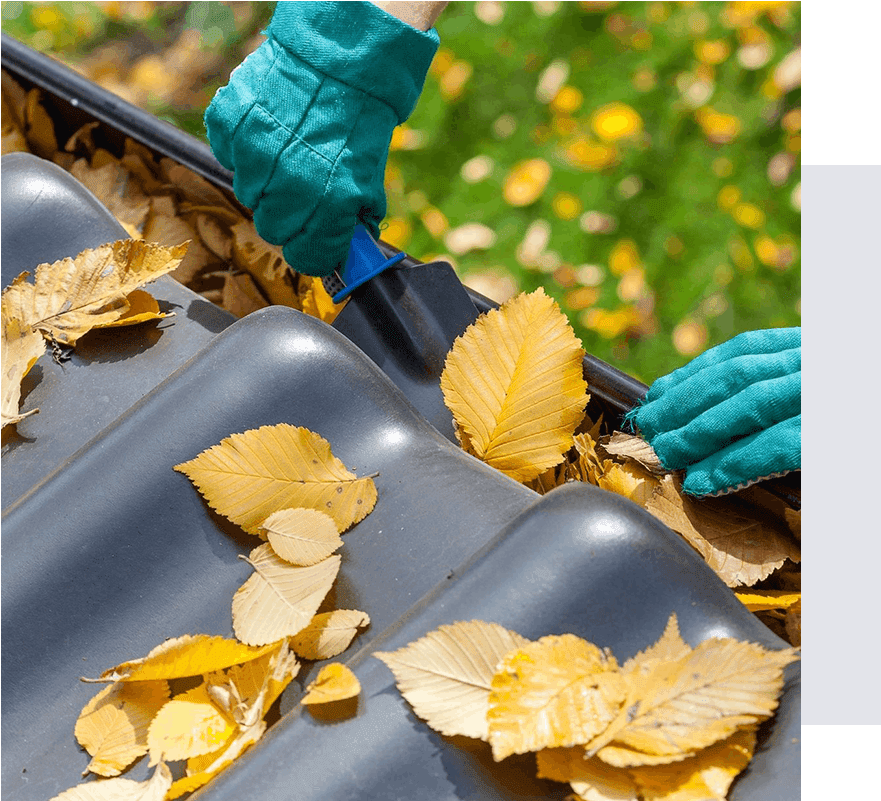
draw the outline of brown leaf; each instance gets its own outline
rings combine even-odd
[[[21,382],[45,350],[45,342],[41,334],[23,323],[8,312],[6,296],[4,292],[2,304],[2,352],[0,359],[2,367],[2,409],[0,413],[3,426],[14,424],[39,411],[35,408],[20,414],[19,407],[21,395]]]
[[[682,493],[674,476],[668,475],[663,478],[658,489],[644,507],[653,515],[685,538],[701,555],[709,565],[729,587],[750,586],[768,576],[788,559],[799,562],[800,556],[797,547],[788,534],[762,520],[742,516],[733,511],[726,498],[692,499]]]
[[[611,455],[617,456],[623,459],[635,461],[651,472],[657,474],[667,473],[650,444],[640,437],[627,434],[617,430],[602,446],[605,451]]]
[[[141,238],[151,203],[135,177],[114,158],[107,160],[106,151],[98,150],[92,158],[91,166],[85,159],[80,159],[72,165],[70,172],[104,204],[133,238]]]
[[[272,304],[288,306],[297,309],[302,309],[294,274],[287,264],[280,248],[269,244],[260,238],[250,221],[242,220],[230,228],[233,237],[232,252],[233,262],[237,268],[250,274],[263,294]]]
[[[232,273],[228,272],[223,274],[224,282],[222,292],[221,306],[240,318],[269,305],[248,273]]]

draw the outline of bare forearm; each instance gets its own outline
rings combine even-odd
[[[448,2],[374,2],[375,5],[384,11],[417,29],[425,31],[432,27],[442,11],[447,6]]]

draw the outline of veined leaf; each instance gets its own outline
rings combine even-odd
[[[331,658],[338,655],[347,649],[357,634],[360,627],[369,625],[370,619],[366,613],[355,610],[335,610],[330,612],[315,615],[307,626],[291,638],[291,643],[296,654],[305,659],[320,660]]]
[[[308,567],[293,566],[279,558],[267,542],[253,550],[247,560],[256,571],[234,595],[232,605],[233,627],[237,637],[249,645],[263,645],[296,634],[307,626],[334,582],[341,563],[341,557],[336,555]]]
[[[625,698],[626,684],[615,659],[592,644],[572,634],[545,637],[507,654],[493,677],[488,714],[489,739],[495,760],[499,761],[511,754],[584,744],[604,730],[617,714]]]
[[[530,294],[522,294],[480,318],[454,343],[440,379],[446,404],[453,414],[457,424],[467,435],[474,455],[520,482],[527,482],[563,460],[563,454],[573,445],[573,432],[581,420],[589,397],[582,375],[583,349],[559,307],[541,288]]]
[[[157,300],[145,290],[134,290],[125,297],[128,304],[128,309],[122,316],[115,320],[94,327],[99,328],[120,327],[138,324],[151,320],[167,318],[175,314],[160,312]]]
[[[93,328],[119,319],[130,307],[125,297],[135,289],[175,269],[186,252],[186,244],[171,249],[135,240],[122,240],[84,251],[79,256],[37,266],[34,284],[27,283],[24,272],[3,292],[4,302],[9,304],[7,313],[62,344],[74,345],[79,338]]]
[[[118,682],[103,689],[84,707],[76,723],[74,732],[77,740],[93,758],[83,773],[91,772],[104,776],[117,776],[136,759],[148,752],[147,735],[150,722],[169,698],[169,688],[165,680],[131,683]]]
[[[434,729],[445,735],[460,735],[487,740],[489,736],[487,717],[493,675],[504,656],[513,650],[527,645],[529,641],[497,624],[480,621],[461,621],[448,625],[443,625],[412,643],[394,652],[378,652],[373,655],[386,663],[393,673],[399,690],[420,717]]]
[[[196,687],[174,698],[163,706],[150,724],[148,736],[148,746],[151,757],[151,764],[167,760],[175,761],[213,752],[227,742],[237,730],[236,724],[229,714],[219,708],[212,700],[207,690],[207,686],[204,682]]]
[[[258,658],[278,648],[278,644],[274,643],[260,647],[252,647],[232,639],[202,634],[198,635],[186,635],[168,640],[155,648],[145,657],[123,663],[102,673],[98,681],[141,681],[190,677],[214,672]]]
[[[677,617],[674,612],[668,620],[664,633],[658,641],[653,645],[636,654],[622,666],[622,671],[631,681],[635,681],[637,677],[648,675],[658,663],[676,661],[681,659],[690,653],[692,649],[682,639],[679,631]]]
[[[307,686],[307,694],[303,697],[301,702],[306,705],[327,703],[344,700],[356,697],[361,692],[360,684],[354,673],[347,667],[339,663],[331,663],[322,667],[316,679]]]
[[[341,532],[365,517],[375,505],[377,493],[371,477],[359,478],[348,470],[331,452],[328,441],[309,430],[285,424],[277,424],[234,434],[185,463],[177,465],[174,469],[189,476],[211,507],[250,533],[256,533],[267,518],[276,511],[299,507],[316,509],[330,515]]]
[[[607,453],[626,459],[635,461],[651,472],[658,474],[667,472],[651,445],[642,438],[619,431],[615,431],[608,442],[604,442],[602,446]]]
[[[19,414],[19,406],[21,395],[21,382],[45,350],[45,342],[42,336],[14,316],[7,316],[7,301],[4,293],[2,304],[2,355],[0,359],[2,366],[2,405],[0,412],[3,426],[15,423],[39,411],[35,409]]]
[[[329,515],[313,509],[297,508],[278,511],[269,516],[261,527],[260,533],[265,535],[275,552],[284,560],[296,565],[307,566],[318,563],[329,556],[343,544],[335,522]]]
[[[287,641],[282,640],[278,649],[258,659],[234,666],[226,671],[225,677],[235,695],[236,705],[231,708],[234,718],[241,727],[250,709],[257,707],[259,711],[257,718],[263,717],[274,702],[298,673],[300,666],[295,654],[289,647]]]
[[[50,801],[163,801],[172,782],[171,772],[164,763],[160,763],[150,778],[143,783],[123,778],[114,778],[91,782],[76,786],[53,797]]]
[[[577,797],[586,801],[638,801],[639,797],[637,786],[626,770],[609,766],[597,758],[585,758],[584,749],[581,745],[568,748],[550,748],[541,750],[537,754],[538,777],[561,782],[569,782]]]

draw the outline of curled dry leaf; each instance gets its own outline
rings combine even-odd
[[[499,761],[511,754],[586,743],[605,729],[617,714],[625,698],[626,686],[615,659],[592,644],[572,634],[545,637],[507,654],[493,677],[487,717],[490,742],[495,760]]]
[[[230,715],[215,704],[207,691],[208,686],[204,683],[175,697],[160,709],[149,726],[148,745],[152,765],[162,761],[176,761],[213,752],[226,743],[236,731],[236,724]]]
[[[378,652],[373,655],[386,663],[393,673],[399,690],[417,714],[434,729],[445,735],[459,735],[488,740],[487,716],[494,672],[505,655],[528,644],[528,640],[498,624],[481,621],[462,621],[440,627],[405,647],[393,652]]]
[[[266,518],[278,510],[300,507],[317,509],[331,515],[341,532],[365,517],[375,505],[377,494],[371,477],[359,478],[348,470],[331,452],[329,442],[307,429],[284,424],[277,424],[234,434],[185,463],[177,465],[174,469],[189,476],[211,507],[250,533],[258,533]]]
[[[683,494],[674,476],[668,475],[663,478],[653,496],[645,505],[646,510],[685,538],[701,555],[709,565],[729,587],[750,586],[768,576],[788,559],[799,562],[800,554],[797,546],[788,533],[760,519],[743,517],[731,509],[724,498],[695,500]]]
[[[746,606],[749,611],[754,612],[773,610],[781,610],[785,611],[800,603],[801,593],[783,590],[752,590],[735,593],[738,599]]]
[[[20,414],[19,407],[21,395],[21,382],[45,350],[45,342],[42,335],[12,316],[7,316],[5,293],[2,304],[2,355],[0,359],[2,366],[2,408],[0,412],[3,426],[14,424],[39,411],[35,408]]]
[[[541,288],[530,294],[522,294],[482,316],[457,339],[447,358],[441,380],[445,403],[452,412],[457,424],[466,434],[474,455],[518,481],[529,481],[563,460],[563,454],[573,445],[573,432],[582,419],[589,396],[582,375],[583,349],[558,306]]]
[[[147,753],[147,733],[152,719],[169,698],[169,688],[165,680],[131,683],[116,683],[101,690],[82,710],[75,725],[75,737],[80,744],[92,757],[84,773],[92,772],[102,776],[117,776],[136,759]]]
[[[201,634],[184,636],[170,639],[151,650],[146,657],[122,663],[104,672],[97,681],[143,681],[192,677],[214,672],[264,656],[278,647],[277,643],[255,648],[232,639]]]
[[[81,252],[77,257],[38,266],[33,285],[25,280],[27,273],[18,276],[2,295],[6,313],[62,344],[74,345],[78,339],[94,327],[115,321],[128,311],[129,304],[125,297],[138,287],[174,270],[186,251],[186,244],[172,249],[133,240],[121,240]]]
[[[315,615],[307,626],[291,638],[291,645],[297,655],[305,659],[320,660],[331,658],[338,655],[347,649],[357,634],[359,628],[369,625],[370,619],[366,613],[355,610],[336,610]]]
[[[262,525],[259,533],[270,542],[274,551],[284,560],[295,565],[308,566],[321,561],[329,556],[343,544],[333,518],[321,511],[305,508],[279,510],[269,516]]]
[[[627,771],[609,766],[597,758],[585,758],[584,748],[580,746],[565,748],[552,748],[541,750],[537,754],[538,777],[569,783],[578,798],[590,801],[638,801],[639,797],[636,783]]]
[[[340,568],[341,556],[335,555],[309,567],[293,566],[278,557],[267,542],[253,550],[247,560],[256,571],[234,595],[232,605],[233,628],[238,638],[249,645],[264,645],[298,633],[307,626],[330,589]]]
[[[161,762],[147,781],[139,782],[122,778],[114,778],[91,782],[76,786],[53,797],[50,801],[163,801],[172,783],[172,777],[169,768]]]
[[[616,431],[611,436],[602,446],[607,453],[629,460],[635,461],[651,472],[657,474],[662,474],[667,472],[651,445],[640,437]]]
[[[302,703],[306,705],[336,702],[356,697],[361,692],[360,684],[354,673],[347,666],[337,663],[331,663],[323,666],[315,680],[308,685],[306,694],[302,699]]]
[[[98,328],[120,327],[138,324],[146,321],[174,316],[173,313],[164,313],[160,312],[157,300],[145,290],[134,290],[125,297],[129,307],[122,316],[115,320],[94,326]]]

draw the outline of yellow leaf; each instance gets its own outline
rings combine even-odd
[[[525,206],[535,202],[544,191],[550,179],[552,170],[547,161],[537,158],[533,158],[516,164],[506,178],[503,187],[503,197],[508,204],[516,207]]]
[[[2,354],[0,358],[2,373],[2,408],[0,412],[3,426],[16,423],[38,411],[34,409],[19,414],[19,406],[21,395],[21,382],[45,350],[45,342],[41,334],[7,313],[6,296],[4,292],[2,304]]]
[[[487,717],[493,676],[504,655],[528,644],[528,640],[497,624],[474,620],[469,622],[462,621],[442,626],[396,652],[380,652],[373,654],[387,664],[394,674],[398,689],[418,714],[434,729],[445,735],[460,735],[487,740],[489,736]]]
[[[611,455],[619,457],[625,460],[633,460],[652,473],[661,474],[667,472],[651,445],[642,438],[619,431],[615,431],[607,442],[603,442],[602,448]]]
[[[142,236],[150,209],[150,200],[144,192],[138,180],[114,157],[105,150],[98,150],[92,158],[91,166],[85,159],[76,160],[70,169],[70,173],[76,178],[100,200],[134,239]]]
[[[134,290],[125,297],[130,307],[122,316],[115,320],[95,326],[97,328],[118,327],[132,325],[151,320],[173,316],[173,313],[160,313],[158,303],[154,297],[144,290]]]
[[[302,507],[317,509],[331,516],[341,532],[360,521],[372,510],[378,496],[371,477],[359,478],[348,470],[331,452],[328,441],[308,430],[282,423],[234,434],[185,463],[177,465],[174,469],[187,475],[203,495],[211,507],[250,533],[256,533],[270,514],[283,509]]]
[[[488,712],[489,739],[495,760],[499,761],[511,754],[586,743],[602,731],[613,720],[625,698],[626,686],[615,659],[579,637],[566,635],[545,637],[507,654],[493,677]]]
[[[263,297],[251,276],[246,273],[237,273],[225,272],[223,276],[224,282],[222,290],[221,306],[240,318],[269,305]]]
[[[80,744],[93,757],[83,774],[91,772],[104,776],[116,776],[135,760],[147,752],[147,733],[151,720],[169,698],[168,683],[163,680],[132,683],[116,683],[101,690],[83,709],[75,725],[75,737]]]
[[[213,752],[229,740],[236,731],[236,722],[213,702],[207,691],[207,684],[202,684],[172,699],[159,710],[149,727],[148,746],[152,764],[166,760],[175,761]]]
[[[652,496],[658,482],[653,476],[642,470],[639,465],[627,464],[622,465],[612,464],[597,480],[598,487],[623,496],[642,506],[646,504]]]
[[[166,801],[177,798],[193,791],[204,785],[215,775],[233,762],[262,736],[266,729],[266,723],[261,720],[253,725],[241,730],[229,740],[225,747],[217,752],[217,756],[200,771],[189,774],[173,783],[165,796]]]
[[[296,277],[287,263],[280,247],[269,244],[259,237],[252,222],[244,219],[229,228],[232,235],[232,256],[235,266],[251,275],[261,292],[272,304],[283,305],[298,309],[302,308],[298,295]]]
[[[691,653],[691,649],[682,639],[679,631],[677,617],[674,612],[670,617],[664,632],[660,639],[653,645],[630,658],[622,667],[622,672],[631,683],[644,676],[649,675],[656,665],[663,662],[669,662],[681,659]]]
[[[581,433],[574,436],[574,445],[578,454],[578,459],[573,465],[573,474],[576,479],[599,486],[599,480],[614,464],[609,460],[600,458],[596,451],[596,440],[590,433]]]
[[[328,659],[338,655],[347,649],[357,634],[360,627],[369,625],[370,619],[366,613],[355,610],[335,610],[330,612],[315,615],[309,624],[291,639],[291,644],[296,654],[305,659],[316,660]]]
[[[739,600],[752,612],[771,610],[788,610],[801,601],[801,593],[784,590],[753,590],[735,593]]]
[[[324,288],[322,280],[317,277],[307,277],[307,290],[299,296],[303,312],[330,324],[334,321],[344,305],[335,305],[331,297]]]
[[[577,797],[586,801],[638,801],[639,797],[636,785],[626,770],[610,767],[597,758],[585,758],[584,748],[580,746],[567,748],[552,748],[540,750],[537,754],[538,777],[563,782],[569,782]]]
[[[541,288],[530,294],[522,294],[478,319],[453,345],[440,379],[446,404],[453,414],[458,425],[468,436],[475,455],[518,481],[529,481],[563,460],[563,454],[573,445],[573,432],[581,420],[589,397],[582,375],[583,349],[557,304]]]
[[[360,684],[357,678],[347,666],[337,663],[330,663],[321,668],[316,679],[307,686],[307,693],[302,699],[302,704],[320,704],[344,700],[356,697],[360,692]]]
[[[237,638],[251,645],[264,645],[297,633],[307,626],[334,582],[341,563],[341,556],[335,555],[309,567],[293,566],[279,558],[268,543],[255,548],[247,559],[256,571],[234,595],[232,605],[233,627]]]
[[[786,532],[757,518],[738,515],[732,508],[729,500],[724,498],[692,499],[683,494],[674,476],[669,475],[664,477],[654,495],[645,505],[647,511],[684,537],[701,555],[708,564],[729,587],[743,585],[750,586],[768,576],[788,559],[800,561],[799,549]]]
[[[164,763],[160,763],[150,778],[143,782],[137,782],[129,779],[115,778],[86,783],[76,786],[53,797],[50,801],[163,801],[172,783],[171,772]]]
[[[205,268],[213,261],[210,253],[203,247],[194,230],[184,219],[178,216],[174,199],[169,196],[160,195],[150,198],[151,208],[143,228],[143,240],[170,247],[189,242],[186,253],[178,266],[172,273],[172,278],[187,285]]]
[[[202,634],[183,636],[171,639],[151,650],[146,657],[122,663],[102,673],[99,681],[142,681],[191,677],[214,672],[261,657],[278,648],[277,643],[258,648],[245,645],[233,639]]]
[[[289,647],[287,642],[282,640],[277,649],[260,658],[229,668],[224,675],[229,684],[236,704],[230,706],[232,716],[240,726],[248,726],[252,721],[246,720],[250,714],[255,720],[263,717],[274,702],[298,673],[300,666],[295,654]]]
[[[59,148],[54,130],[54,124],[51,117],[46,111],[41,102],[41,93],[39,89],[33,88],[27,94],[25,113],[26,121],[26,132],[29,143],[33,152],[42,158],[50,159]]]
[[[323,512],[305,508],[283,509],[274,513],[265,520],[260,531],[270,543],[273,549],[282,559],[295,565],[307,566],[315,564],[326,558],[340,547],[343,543],[333,519]]]
[[[61,343],[71,345],[92,328],[119,319],[128,309],[127,295],[136,288],[174,270],[186,251],[186,246],[167,248],[134,240],[122,240],[84,251],[77,256],[37,267],[34,284],[26,283],[24,272],[2,293],[10,315]]]
[[[634,669],[625,674],[629,687],[626,701],[620,714],[598,738],[587,744],[588,752],[617,767],[623,767],[679,761],[701,749],[728,737],[738,729],[761,721],[774,711],[783,683],[783,667],[798,658],[793,649],[769,651],[758,645],[729,639],[709,639],[676,660],[642,658],[643,669]]]
[[[679,762],[663,765],[632,768],[629,772],[639,789],[642,798],[646,801],[725,801],[731,784],[736,776],[749,764],[754,751],[756,738],[755,726],[739,730],[726,739],[703,749],[693,756]]]

